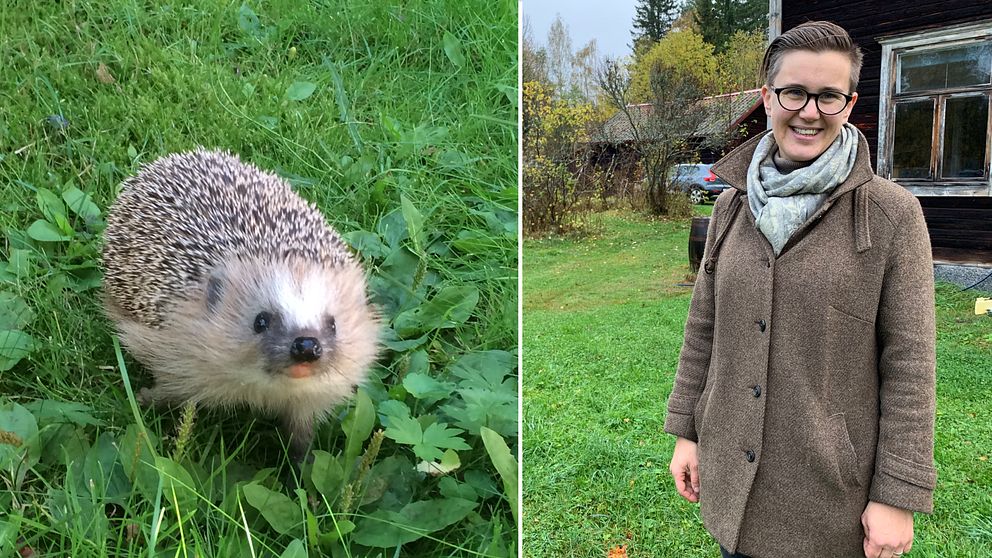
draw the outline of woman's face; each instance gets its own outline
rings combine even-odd
[[[852,66],[850,60],[845,54],[833,51],[817,52],[799,50],[787,53],[782,57],[779,72],[761,89],[766,113],[770,116],[774,136],[781,155],[793,161],[808,161],[816,158],[826,150],[838,135],[846,122],[857,99],[857,93],[849,91]],[[813,98],[800,111],[790,111],[783,108],[772,88],[799,87],[813,94],[830,91],[853,95],[854,99],[839,113],[834,115],[824,115],[819,112]]]

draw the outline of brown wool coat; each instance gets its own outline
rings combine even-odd
[[[695,284],[674,388],[669,400],[664,431],[699,442],[701,515],[705,526],[724,548],[758,558],[863,556],[861,515],[870,500],[920,512],[931,512],[936,476],[932,458],[935,405],[935,328],[932,262],[928,235],[919,202],[906,189],[872,174],[867,143],[862,135],[854,171],[792,237],[778,258],[763,235],[755,228],[746,193],[746,172],[759,135],[730,153],[711,169],[741,192],[728,189],[715,203],[702,261],[711,273],[701,269]],[[714,242],[724,228],[729,227],[718,251],[714,254]]]

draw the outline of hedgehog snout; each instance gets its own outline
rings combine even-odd
[[[298,337],[291,343],[290,355],[294,362],[301,363],[306,363],[315,361],[320,358],[323,351],[320,343],[318,339],[314,337]]]

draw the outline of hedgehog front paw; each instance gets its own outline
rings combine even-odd
[[[139,404],[144,407],[152,407],[158,403],[158,399],[156,396],[154,388],[149,388],[145,387],[140,389],[136,395],[136,399]]]

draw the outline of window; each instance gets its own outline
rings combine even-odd
[[[992,21],[878,40],[883,47],[881,75],[878,172],[900,183],[918,195],[989,195],[992,130],[990,123],[990,103],[992,99]]]

